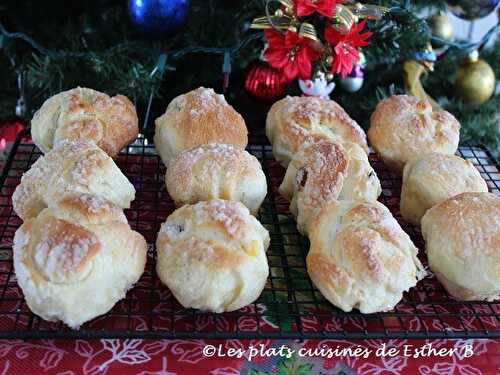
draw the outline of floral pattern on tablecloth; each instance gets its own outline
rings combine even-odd
[[[342,374],[376,375],[403,374],[436,375],[488,375],[500,373],[500,340],[364,340],[360,341],[342,340],[307,340],[302,342],[259,340],[144,340],[134,339],[120,340],[116,339],[104,340],[41,340],[28,342],[21,340],[0,340],[0,374],[108,375],[119,374],[161,375],[192,374],[233,375],[239,374],[260,375],[284,374],[303,375]],[[377,357],[372,354],[368,358],[358,357],[315,358],[294,356],[290,358],[257,356],[248,361],[248,355],[241,358],[217,357],[205,358],[202,351],[206,344],[222,347],[224,352],[231,348],[244,349],[250,346],[268,348],[286,345],[295,349],[313,349],[319,347],[362,347],[375,351],[383,342],[389,347],[400,348],[404,345],[412,345],[416,347],[431,343],[434,348],[457,348],[457,352],[450,357],[439,358],[435,357],[409,358],[402,356],[390,357]],[[467,345],[472,345],[475,354],[471,357],[465,358],[463,348]]]

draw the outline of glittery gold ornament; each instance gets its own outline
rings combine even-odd
[[[477,51],[474,51],[468,56],[459,69],[457,79],[455,83],[456,92],[459,97],[463,99],[466,103],[478,105],[483,103],[490,99],[494,92],[495,88],[496,78],[494,72],[490,66],[486,61],[479,59],[479,55]]]
[[[433,16],[428,19],[428,23],[433,35],[434,36],[445,40],[449,40],[453,39],[454,35],[454,30],[453,25],[449,17],[445,13],[441,12]],[[433,44],[437,47],[441,45]]]

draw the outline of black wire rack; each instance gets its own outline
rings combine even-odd
[[[253,143],[247,149],[260,160],[268,180],[269,193],[257,217],[270,232],[271,244],[267,253],[271,276],[261,296],[255,303],[232,313],[214,314],[183,308],[155,275],[155,253],[154,244],[160,225],[173,210],[174,206],[166,191],[164,183],[165,168],[151,145],[140,139],[119,155],[117,164],[137,189],[136,199],[126,214],[132,227],[143,235],[150,245],[145,273],[137,284],[110,312],[83,325],[80,330],[71,330],[63,324],[46,322],[30,311],[16,282],[12,258],[12,239],[21,221],[13,212],[11,196],[22,175],[41,154],[39,150],[25,139],[30,133],[22,132],[14,144],[0,179],[0,338],[278,338],[301,339],[326,338],[339,339],[394,338],[500,338],[500,302],[460,302],[451,298],[433,276],[426,278],[404,295],[403,299],[392,311],[365,315],[355,311],[346,313],[334,307],[324,299],[312,283],[306,272],[305,259],[309,245],[308,240],[297,233],[295,222],[288,211],[288,202],[280,196],[277,190],[285,171],[274,159],[269,145]],[[382,183],[383,193],[380,199],[391,211],[419,248],[422,261],[426,263],[423,253],[423,242],[418,229],[405,223],[399,212],[400,178],[386,170],[377,157],[372,154],[370,159]],[[486,149],[479,147],[460,147],[459,155],[472,161],[486,180],[492,193],[500,194],[500,168]]]

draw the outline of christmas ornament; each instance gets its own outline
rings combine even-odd
[[[15,141],[19,132],[20,132],[26,128],[26,124],[20,121],[15,120],[11,121],[0,123],[0,151],[4,151],[7,145]]]
[[[130,18],[137,30],[147,38],[159,40],[169,36],[173,34],[181,28],[186,23],[190,5],[190,0],[128,0],[128,10]]]
[[[354,63],[359,60],[358,48],[369,45],[368,40],[373,33],[363,31],[366,20],[358,23],[360,19],[380,19],[388,12],[389,8],[373,5],[367,5],[349,2],[344,4],[345,0],[266,0],[266,16],[254,19],[250,28],[265,30],[268,47],[265,51],[264,56],[271,66],[282,69],[286,82],[291,81],[297,77],[303,81],[309,80],[313,69],[313,64],[320,60],[319,67],[329,79],[334,74],[339,74],[345,77],[352,72]],[[309,19],[300,18],[309,16],[315,13],[325,22],[324,35],[318,35],[315,25],[308,23]],[[270,3],[278,3],[280,7],[273,12],[270,8]]]
[[[302,91],[304,96],[310,96],[322,98],[328,98],[331,93],[335,87],[335,82],[328,82],[328,81],[323,72],[318,72],[314,80],[299,80],[299,86]]]
[[[344,79],[350,72],[351,74],[355,62],[359,61],[360,57],[357,47],[363,47],[369,45],[367,40],[371,37],[372,33],[368,32],[361,33],[365,25],[365,21],[353,26],[349,32],[344,34],[337,31],[335,28],[328,26],[325,31],[325,38],[333,47],[334,53],[332,67],[332,73],[340,74]]]
[[[420,51],[415,53],[412,60],[405,61],[403,65],[404,78],[405,88],[407,93],[422,100],[428,101],[435,110],[442,110],[439,104],[431,97],[426,93],[421,82],[421,76],[434,70],[434,64],[437,60],[437,57],[430,44],[429,44],[426,50]]]
[[[342,0],[296,0],[295,4],[297,15],[300,17],[308,16],[316,12],[326,17],[332,17],[337,4],[342,3]]]
[[[21,118],[25,118],[27,114],[27,107],[24,92],[25,92],[24,87],[25,89],[24,83],[25,81],[24,76],[25,78],[25,74],[23,71],[19,70],[17,72],[17,81],[18,85],[19,97],[16,103],[15,112],[16,116]]]
[[[23,118],[26,116],[26,105],[24,97],[20,97],[17,101],[16,103],[15,112],[16,116]]]
[[[293,31],[288,31],[283,35],[276,31],[272,30],[266,30],[265,34],[269,45],[264,54],[266,61],[274,68],[282,69],[285,81],[289,82],[298,77],[301,79],[307,79],[311,76],[312,66],[312,62],[316,60],[320,57],[320,53],[312,46],[309,39],[301,36],[297,33]]]
[[[256,60],[251,66],[247,74],[245,82],[245,89],[251,96],[259,100],[267,102],[273,102],[281,98],[285,95],[285,83],[282,74],[279,69],[274,68],[264,61]]]
[[[364,81],[364,64],[359,63],[354,65],[352,72],[345,78],[340,77],[340,85],[343,90],[352,93],[359,91],[363,85]]]
[[[446,2],[450,10],[458,17],[467,20],[473,20],[485,17],[493,11],[500,1],[500,0],[447,0]]]
[[[428,23],[430,28],[433,35],[434,36],[444,40],[449,40],[453,39],[454,35],[454,30],[453,25],[449,17],[445,13],[441,12],[433,16],[428,19]],[[435,47],[440,47],[441,45],[437,43],[433,43]]]
[[[459,68],[457,79],[455,83],[456,92],[466,103],[478,105],[483,103],[490,99],[495,90],[496,78],[494,72],[488,63],[483,60],[479,59],[479,55],[477,51],[473,51]]]
[[[331,19],[332,25],[340,32],[346,33],[357,23],[359,19],[369,19],[378,20],[382,18],[390,9],[386,7],[374,5],[368,5],[359,3],[349,4],[341,4],[345,0],[266,0],[266,16],[260,17],[253,20],[251,27],[255,29],[262,29],[289,30],[292,28],[297,30],[302,29],[301,37],[310,35],[314,40],[316,33],[314,25],[303,22],[298,18],[316,12]],[[270,4],[277,1],[281,6],[273,13],[270,8]]]

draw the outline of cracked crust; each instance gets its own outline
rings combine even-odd
[[[126,292],[141,276],[145,267],[147,247],[145,240],[139,233],[131,230],[121,209],[105,199],[85,194],[73,194],[63,197],[59,203],[54,202],[35,218],[28,219],[15,233],[13,248],[16,277],[31,310],[44,319],[50,321],[62,321],[72,328],[77,328],[85,322],[110,310],[116,302],[124,297]]]
[[[460,300],[497,300],[500,295],[500,198],[490,193],[464,193],[453,197],[429,209],[422,219],[422,233],[426,243],[427,254],[430,268],[452,296]]]
[[[446,111],[435,111],[428,102],[411,96],[403,95],[397,95],[384,100],[379,103],[371,117],[368,138],[372,147],[380,156],[389,169],[401,174],[406,163],[415,158],[425,154],[433,152],[452,155],[457,151],[460,133],[460,124],[453,115]]]
[[[273,147],[273,152],[276,160],[286,167],[303,144],[311,141],[311,137],[319,135],[338,141],[356,143],[368,154],[368,148],[364,131],[345,111],[342,107],[332,100],[312,97],[286,97],[273,105],[268,114],[266,124],[266,134]]]
[[[35,114],[31,122],[31,131],[34,142],[42,152],[46,153],[51,150],[59,140],[89,140],[94,142],[111,157],[115,158],[124,147],[137,138],[138,132],[138,120],[135,107],[129,99],[121,95],[111,97],[103,93],[87,88],[77,88],[57,94],[48,99]]]
[[[251,216],[247,208],[240,203],[220,200],[212,200],[191,205],[184,206],[173,213],[162,226],[157,238],[157,273],[160,278],[169,288],[183,306],[216,312],[231,311],[239,309],[249,304],[259,297],[265,285],[269,271],[265,252],[268,248],[270,239],[268,233],[255,217]]]
[[[407,291],[426,275],[417,256],[418,249],[414,246],[407,234],[403,231],[388,209],[379,202],[366,202],[362,201],[352,202],[345,201],[331,203],[325,207],[311,225],[310,235],[311,247],[307,259],[307,268],[312,281],[331,303],[345,311],[350,311],[355,307],[363,313],[369,313],[390,310],[401,300],[403,292]]]
[[[154,143],[159,154],[166,165],[182,151],[206,144],[217,143],[229,144],[244,150],[248,142],[248,133],[244,119],[234,108],[227,103],[223,95],[217,94],[211,89],[201,87],[197,89],[177,97],[168,105],[165,114],[155,120],[155,130]]]

